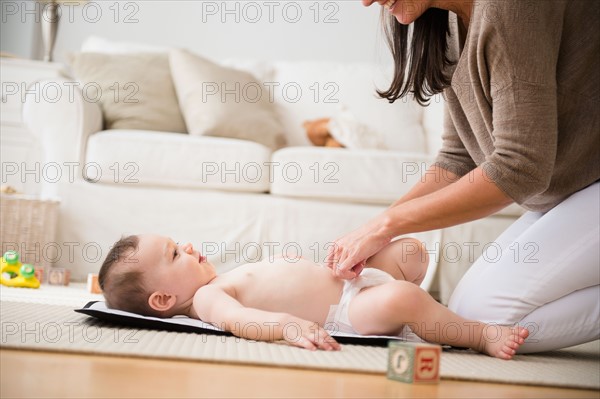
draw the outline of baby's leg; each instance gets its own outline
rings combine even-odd
[[[370,257],[366,263],[366,267],[376,268],[384,271],[390,274],[397,280],[405,280],[418,285],[422,282],[425,276],[429,262],[429,258],[424,245],[421,241],[411,238],[402,238],[389,244],[376,254]]]
[[[503,359],[510,359],[529,334],[528,330],[518,327],[503,326],[487,324],[462,318],[434,300],[429,294],[416,285],[403,281],[394,281],[382,285],[363,289],[351,302],[349,308],[349,319],[354,329],[361,334],[372,335],[399,335],[405,325],[409,326],[414,333],[424,340],[431,342],[469,348]]]

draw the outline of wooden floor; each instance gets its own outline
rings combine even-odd
[[[461,398],[471,397],[484,398],[491,397],[530,398],[598,398],[600,393],[593,391],[444,380],[434,385],[412,385],[389,380],[383,375],[276,368],[182,361],[115,357],[26,351],[2,349],[0,353],[0,398],[37,397],[120,397],[258,397],[262,398],[311,397],[317,398],[340,397],[365,397],[388,398],[406,397]]]

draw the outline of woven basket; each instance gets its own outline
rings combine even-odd
[[[0,238],[2,255],[8,250],[18,250],[22,262],[43,267],[47,270],[60,254],[58,253],[61,249],[55,241],[55,236],[58,212],[58,201],[42,200],[29,196],[14,194],[0,194]]]

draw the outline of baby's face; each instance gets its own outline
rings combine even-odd
[[[198,251],[194,250],[192,244],[178,245],[169,238],[156,235],[139,235],[138,253],[134,255],[138,258],[140,267],[144,268],[144,281],[150,292],[158,291],[175,295],[179,304],[192,298],[198,289],[206,284],[216,277],[215,267],[207,261]]]

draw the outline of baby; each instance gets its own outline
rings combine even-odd
[[[399,335],[407,325],[417,336],[430,342],[469,348],[503,359],[510,359],[529,334],[528,330],[518,327],[491,325],[462,318],[440,304],[418,286],[424,277],[428,262],[425,250],[418,240],[406,238],[395,241],[368,260],[360,276],[352,280],[340,280],[327,268],[305,259],[263,261],[243,265],[218,276],[215,267],[190,244],[178,245],[169,238],[155,235],[140,235],[121,238],[110,251],[100,270],[99,281],[109,307],[149,316],[166,317],[182,315],[203,320],[243,338],[266,341],[284,340],[293,345],[308,349],[340,350],[340,346],[324,329],[367,335]]]

